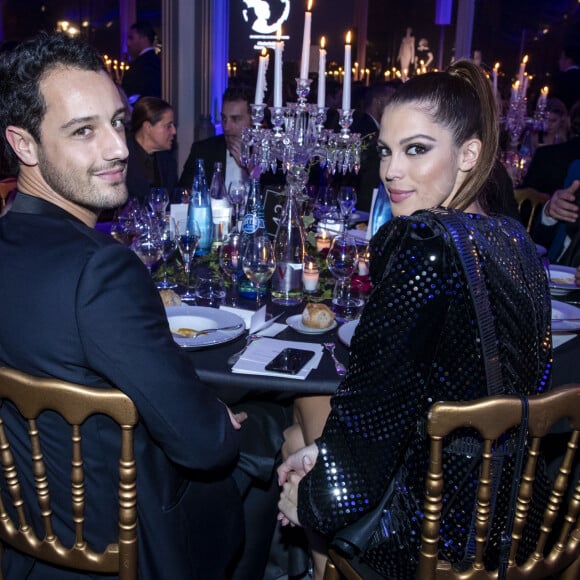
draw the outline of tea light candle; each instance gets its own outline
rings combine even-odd
[[[325,249],[329,249],[331,244],[331,241],[329,236],[326,230],[322,230],[322,231],[321,235],[316,237],[317,251],[319,252]]]
[[[319,271],[318,267],[314,262],[310,261],[305,263],[302,276],[303,287],[306,292],[314,292],[317,290],[319,278]]]

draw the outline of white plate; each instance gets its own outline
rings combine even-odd
[[[561,295],[574,290],[579,290],[580,287],[575,284],[575,268],[557,265],[549,265],[551,281],[550,284],[550,290],[553,295]]]
[[[313,328],[306,326],[302,323],[302,314],[298,314],[288,317],[286,320],[286,324],[296,331],[303,334],[322,334],[327,332],[333,329],[337,326],[337,322],[333,321],[332,325],[326,328],[321,329],[317,328]]]
[[[194,306],[175,306],[166,308],[169,325],[172,332],[182,328],[201,330],[230,326],[241,324],[240,328],[233,330],[212,332],[206,335],[199,335],[195,337],[182,337],[173,335],[175,342],[182,347],[197,349],[220,344],[233,340],[245,332],[245,324],[242,318],[232,313],[208,307]]]
[[[345,323],[339,328],[338,333],[339,338],[343,344],[349,347],[356,328],[359,322],[359,318]]]
[[[580,308],[574,306],[563,302],[552,300],[552,332],[571,332],[580,330]]]
[[[368,221],[369,217],[369,212],[359,211],[357,210],[352,213],[351,214],[349,220],[350,223],[354,223],[364,221]]]

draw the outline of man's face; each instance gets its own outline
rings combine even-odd
[[[130,29],[128,34],[127,41],[127,49],[130,55],[133,59],[137,57],[143,49],[147,47],[148,43],[147,39],[134,29]]]
[[[248,103],[244,100],[239,100],[235,101],[225,101],[223,105],[221,117],[224,135],[226,140],[226,146],[230,149],[232,144],[240,141],[243,129],[251,126],[251,118],[248,109]]]
[[[105,72],[97,72],[61,67],[50,72],[40,81],[40,90],[46,102],[46,112],[40,127],[41,138],[37,146],[37,160],[41,177],[52,190],[62,197],[82,207],[97,210],[116,207],[123,204],[127,198],[125,179],[128,152],[125,141],[124,118],[124,107],[117,89]]]

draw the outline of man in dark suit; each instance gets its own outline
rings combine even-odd
[[[161,97],[161,61],[154,48],[155,33],[150,23],[144,20],[139,20],[131,26],[127,40],[128,51],[131,58],[129,70],[125,72],[122,82],[122,86],[132,106],[140,97],[147,96]]]
[[[580,43],[578,37],[580,31],[577,27],[567,36],[559,58],[559,72],[554,75],[550,96],[560,99],[569,111],[580,98]]]
[[[522,182],[522,187],[532,187],[544,193],[551,194],[563,185],[570,164],[580,157],[580,102],[570,110],[571,138],[567,141],[558,144],[541,146],[536,149],[528,170]]]
[[[42,35],[21,45],[0,62],[0,142],[12,164],[18,166],[18,193],[10,211],[0,219],[0,364],[42,377],[53,377],[98,388],[118,387],[135,402],[141,418],[136,432],[139,580],[179,579],[220,580],[244,534],[239,493],[230,472],[238,457],[238,420],[198,379],[190,361],[172,339],[162,302],[145,267],[133,252],[93,228],[100,211],[126,202],[125,170],[128,153],[125,142],[122,101],[97,52],[81,42],[61,35]],[[43,452],[52,486],[53,523],[71,546],[75,530],[63,528],[63,515],[70,512],[70,483],[62,472],[62,459],[70,446],[69,433],[46,412],[38,420],[50,425],[51,439],[44,442]],[[84,460],[87,472],[96,469],[114,480],[118,457],[114,427],[101,416],[88,419],[82,428]],[[86,492],[86,528],[88,539],[105,545],[116,536],[117,516],[111,505],[116,493],[112,485],[95,488],[88,480]],[[3,546],[2,569],[4,578],[59,579],[89,577],[42,563]],[[23,447],[14,449],[17,464],[26,460],[27,424],[5,404],[0,411],[5,427],[18,435]],[[33,499],[34,489],[25,483],[20,492]],[[4,505],[12,505],[2,488]],[[32,523],[43,530],[41,521]]]

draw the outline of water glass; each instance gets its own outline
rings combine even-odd
[[[365,302],[364,298],[357,287],[353,286],[349,278],[341,278],[336,281],[333,291],[332,300],[332,308],[335,318],[339,322],[346,322],[358,318],[362,312]]]
[[[195,295],[196,297],[196,304],[203,306],[207,306],[216,308],[224,303],[226,292],[223,277],[216,275],[199,276],[196,281]]]

